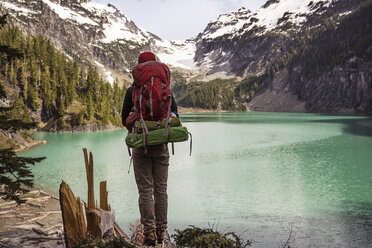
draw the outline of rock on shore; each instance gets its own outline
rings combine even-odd
[[[15,132],[11,132],[3,130],[0,130],[0,145],[2,149],[11,148],[15,151],[18,152],[32,147],[41,144],[45,144],[48,142],[44,140],[42,141],[35,140],[27,131],[23,130],[19,130]]]

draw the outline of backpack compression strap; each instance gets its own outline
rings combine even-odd
[[[152,120],[154,119],[153,114],[153,106],[152,95],[154,80],[154,76],[151,77],[151,82],[150,97],[150,112],[151,120]]]
[[[170,126],[171,112],[172,98],[171,96],[167,96],[169,97],[169,103],[167,113],[166,123],[165,124],[164,135],[165,137],[168,131],[168,142],[170,138]]]
[[[141,106],[143,95],[142,96],[142,91],[144,87],[142,86],[140,90],[139,104],[140,122],[142,127],[143,135],[143,143],[145,151],[145,154],[147,154],[147,139],[148,129],[145,122],[143,118],[142,111],[142,106]]]

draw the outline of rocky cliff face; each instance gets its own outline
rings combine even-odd
[[[297,94],[299,100],[306,102],[306,110],[312,112],[324,112],[329,113],[333,112],[352,113],[356,112],[363,113],[372,113],[372,63],[365,63],[358,60],[357,57],[353,57],[343,65],[339,65],[334,67],[330,70],[321,73],[316,77],[308,78],[302,77],[300,71],[296,71],[291,74],[289,80],[291,84],[290,86],[291,90]]]
[[[337,66],[314,77],[304,77],[300,68],[290,73],[285,69],[275,74],[268,84],[268,86],[258,93],[251,101],[247,103],[247,107],[252,110],[257,111],[292,112],[340,113],[372,113],[372,63],[361,63],[355,58],[341,66]]]

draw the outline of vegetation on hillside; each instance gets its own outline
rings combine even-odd
[[[323,72],[343,63],[355,56],[362,60],[371,61],[372,53],[370,47],[372,43],[372,1],[370,0],[362,4],[359,8],[349,15],[341,16],[339,20],[335,20],[331,22],[325,20],[321,21],[326,25],[314,31],[309,30],[305,30],[297,45],[292,51],[292,58],[289,63],[290,69],[292,69],[297,65],[303,65],[304,76],[311,75],[316,75],[321,72]],[[369,49],[369,55],[365,52]],[[302,43],[301,38],[305,40]]]
[[[267,73],[257,76],[249,76],[244,79],[245,80],[239,81],[232,79],[228,80],[218,79],[206,82],[201,82],[195,81],[188,83],[184,80],[178,80],[173,87],[172,90],[175,94],[177,98],[177,102],[180,106],[187,107],[217,110],[236,111],[245,111],[246,109],[244,103],[250,102],[255,94],[256,94],[267,85],[268,79],[268,74]]]
[[[180,106],[187,107],[208,109],[219,110],[245,110],[245,106],[234,103],[234,92],[232,89],[239,83],[235,80],[227,80],[217,79],[212,81],[206,82],[198,82],[196,81],[188,83],[184,80],[180,80],[173,86],[172,90],[176,96],[177,102]]]
[[[126,89],[121,89],[116,81],[113,87],[100,76],[96,68],[91,65],[87,68],[79,65],[79,61],[70,59],[55,47],[51,42],[40,35],[25,35],[16,27],[5,25],[0,32],[0,45],[17,49],[23,54],[22,58],[2,56],[0,62],[0,84],[7,89],[7,96],[20,108],[26,109],[17,117],[26,118],[29,113],[40,114],[42,121],[47,122],[53,120],[53,125],[57,130],[74,126],[91,123],[121,125],[120,117],[122,104]]]

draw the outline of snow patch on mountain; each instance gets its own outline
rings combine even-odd
[[[68,8],[52,2],[48,0],[41,0],[45,3],[61,18],[63,19],[72,20],[80,24],[87,24],[91,25],[98,26],[98,24],[87,17],[85,17],[74,11]]]
[[[195,42],[191,40],[167,41],[169,40],[155,40],[155,44],[156,46],[154,50],[157,50],[156,54],[163,63],[169,64],[173,66],[188,69],[193,69],[197,66],[194,62],[194,58],[196,50]]]
[[[306,16],[312,13],[315,9],[310,7],[319,2],[324,2],[329,4],[328,1],[320,0],[283,0],[275,4],[272,4],[266,8],[262,8],[258,10],[256,16],[254,16],[260,20],[255,25],[266,27],[267,32],[268,31],[276,28],[279,19],[285,16],[290,16],[290,20],[294,23],[299,25],[306,20]],[[312,2],[314,4],[309,4]]]
[[[108,19],[108,23],[103,24],[103,32],[106,38],[100,40],[104,43],[109,43],[118,40],[122,39],[134,42],[141,44],[145,43],[149,38],[147,34],[144,32],[140,30],[131,30],[127,27],[128,21],[124,16],[122,17],[116,17],[112,15],[107,17]]]
[[[22,15],[28,16],[28,14],[37,14],[40,12],[33,11],[25,8],[19,7],[16,5],[12,3],[8,2],[0,2],[0,5],[5,8],[13,10]]]
[[[111,72],[107,70],[105,66],[97,61],[96,60],[94,61],[97,66],[102,70],[106,77],[106,79],[112,86],[114,85],[114,81],[115,81],[113,77]]]
[[[107,5],[94,2],[86,2],[88,3],[83,3],[80,5],[91,13],[96,15],[101,16],[108,13],[114,13],[118,10],[110,5]]]
[[[90,21],[96,23],[95,19],[96,20],[101,21],[103,16],[105,20],[102,26],[102,31],[105,37],[99,41],[103,43],[109,43],[120,40],[124,40],[129,41],[140,44],[144,44],[149,40],[151,35],[147,31],[142,28],[137,27],[130,19],[123,15],[120,11],[110,4],[106,5],[98,3],[92,2],[81,3],[81,7],[87,10],[90,14]],[[50,1],[48,0],[42,0],[45,1]]]
[[[231,39],[235,36],[248,31],[255,27],[262,27],[265,29],[261,34],[265,33],[278,27],[278,21],[282,18],[286,18],[295,24],[300,25],[305,21],[307,16],[317,10],[314,6],[321,2],[327,7],[330,3],[326,0],[282,0],[271,4],[265,8],[262,8],[256,11],[252,12],[243,8],[238,10],[238,11],[220,15],[216,21],[210,23],[202,36],[203,39],[214,39],[224,35],[229,34]]]
[[[352,11],[345,11],[347,12],[340,13],[339,16],[343,16],[348,15],[354,12]]]
[[[114,81],[115,81],[113,77],[111,72],[107,70],[105,70],[106,74],[106,78],[109,83],[113,86],[114,85]]]

